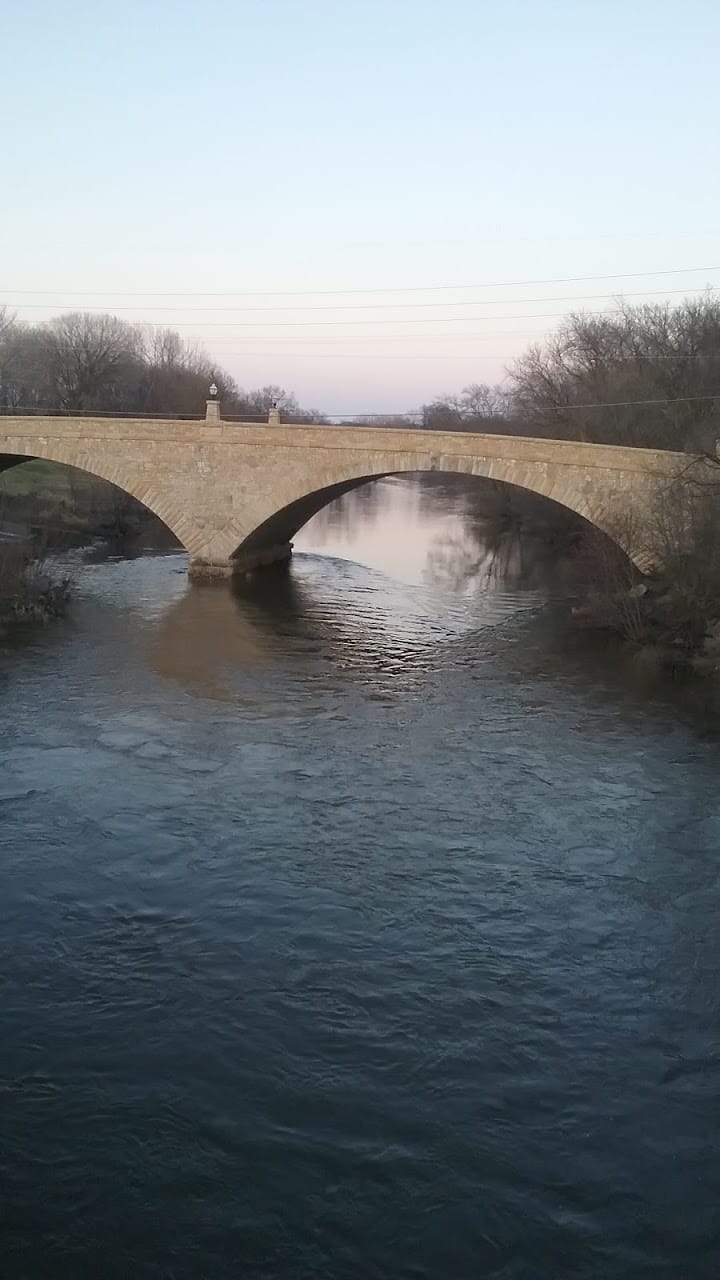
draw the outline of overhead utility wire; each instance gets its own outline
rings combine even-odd
[[[276,351],[250,351],[244,349],[236,353],[245,357],[277,360],[283,358],[300,358],[304,360],[332,359],[343,360],[392,360],[399,361],[411,359],[426,360],[456,360],[469,362],[486,361],[513,361],[518,359],[518,353],[482,353],[468,352],[460,354],[449,352],[395,352],[388,354],[381,352],[340,352]],[[637,361],[679,361],[699,359],[699,355],[695,356],[673,355],[664,356],[642,355],[627,356],[628,362]],[[234,355],[234,351],[225,351],[224,356]]]
[[[719,270],[718,265],[648,271],[525,280],[521,281],[498,281],[481,283],[416,286],[391,286],[360,289],[356,288],[313,290],[177,291],[47,290],[4,289],[5,293],[27,296],[51,296],[180,297],[249,297],[328,296],[332,295],[445,291],[474,288],[527,287],[537,285],[572,283],[599,280],[641,278]]]
[[[561,405],[548,405],[542,407],[541,413],[561,413],[569,410],[606,409],[616,407],[625,407],[671,405],[682,403],[720,401],[720,394],[668,398],[659,398],[638,400],[576,403]],[[349,419],[416,416],[422,413],[422,409],[407,411],[401,411],[361,413],[354,411],[344,412],[326,410],[320,411],[327,417]],[[113,411],[108,417],[147,418],[157,420],[168,415],[134,413],[133,411]],[[34,406],[15,406],[12,410],[1,410],[3,416],[13,417],[26,407],[34,416],[42,417],[45,411]],[[265,425],[266,419],[252,414],[246,421],[255,421],[260,425]],[[73,411],[67,410],[60,413],[61,417],[73,417]],[[79,416],[91,414],[94,410],[81,410]],[[186,414],[178,416],[193,421],[199,420]],[[299,427],[325,424],[299,423]],[[49,416],[56,416],[57,411],[48,410]]]
[[[434,317],[430,319],[395,318],[387,319],[361,319],[310,321],[176,321],[171,324],[173,329],[192,327],[215,328],[278,328],[305,328],[321,326],[359,326],[376,325],[446,323],[471,323],[486,319],[484,317],[460,316],[462,317]],[[486,317],[495,321],[548,319],[561,320],[567,318],[567,312],[556,313],[536,313]],[[621,313],[622,308],[611,308],[604,311],[585,311],[582,316],[607,316]],[[145,321],[147,328],[165,328],[166,326],[159,322]]]
[[[210,338],[213,346],[227,346],[240,352],[246,350],[247,344],[285,344],[280,348],[275,346],[274,355],[290,353],[311,354],[327,347],[342,347],[341,355],[356,353],[359,345],[373,347],[367,354],[372,354],[392,343],[430,342],[434,345],[441,341],[455,346],[462,343],[472,344],[472,349],[459,354],[471,357],[477,344],[518,336],[545,341],[557,336],[557,330],[505,331],[493,331],[476,334],[457,334],[446,331],[439,333],[394,334],[378,336],[348,335],[344,337],[261,334],[263,335],[217,335]],[[627,360],[701,360],[707,356],[708,351],[700,351],[671,354],[635,351],[627,353],[623,358]],[[208,337],[202,334],[188,334],[183,337],[187,343],[203,343]],[[518,351],[506,358],[516,358]],[[504,358],[501,353],[495,358]]]
[[[311,305],[298,304],[243,307],[231,307],[159,306],[152,304],[114,306],[113,311],[137,312],[142,311],[196,313],[218,313],[222,312],[243,313],[326,310],[331,311],[435,308],[453,306],[476,307],[501,306],[514,303],[577,302],[618,298],[617,293],[604,294],[530,297],[519,299],[501,299],[465,300],[395,303],[366,303],[356,304],[346,303]],[[664,296],[688,293],[686,288],[666,290],[643,290],[624,293],[624,297],[647,297]],[[47,309],[47,303],[24,303],[24,309]],[[720,286],[705,286],[703,291],[716,291]],[[103,312],[103,308],[91,307],[90,312]]]
[[[720,401],[720,394],[710,394],[706,395],[688,396],[672,398],[659,398],[613,402],[592,402],[543,407],[542,412],[550,411],[561,412],[568,410],[620,407],[666,405],[681,403],[708,401]]]
[[[593,402],[543,406],[541,410],[536,411],[535,417],[547,412],[562,412],[570,410],[622,407],[667,405],[703,401],[720,401],[720,394],[670,398],[644,399],[613,402]],[[345,417],[408,417],[423,413],[422,409],[384,414],[376,412],[365,414],[354,412],[350,414],[343,414],[337,411],[324,410],[323,413],[332,418]],[[570,440],[568,443],[577,443]]]
[[[258,338],[253,335],[218,335],[213,338],[213,343],[241,343],[271,340],[285,342],[302,343],[310,346],[363,343],[384,344],[392,342],[407,342],[416,338],[437,340],[442,339],[452,343],[461,342],[475,342],[505,338],[515,336],[543,338],[552,332],[545,329],[531,330],[495,330],[485,331],[479,334],[453,334],[446,331],[438,333],[406,334],[386,334],[379,336],[350,335],[343,337],[317,335],[301,336],[289,336],[265,334]],[[189,334],[184,336],[187,342],[198,341],[202,342],[207,335],[199,334]]]

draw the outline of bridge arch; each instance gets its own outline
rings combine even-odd
[[[183,549],[188,550],[179,526],[182,522],[181,513],[177,513],[166,494],[141,481],[126,468],[112,461],[105,462],[101,459],[73,449],[43,446],[38,442],[33,445],[33,453],[0,453],[0,477],[7,471],[35,461],[47,461],[107,482],[124,494],[133,498],[161,521],[178,542]]]
[[[554,474],[543,464],[518,466],[515,462],[494,459],[482,466],[477,459],[453,458],[452,462],[460,465],[438,465],[440,460],[432,459],[430,465],[422,466],[415,460],[408,465],[348,476],[292,497],[257,523],[232,553],[231,557],[239,566],[285,546],[290,547],[295,536],[318,512],[335,500],[356,489],[382,478],[429,474],[453,476],[460,475],[489,479],[543,498],[578,517],[580,521],[605,534],[640,570],[648,567],[641,547],[633,545],[628,520],[623,530],[616,510],[590,487],[573,484],[564,474]]]

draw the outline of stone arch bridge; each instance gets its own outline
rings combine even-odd
[[[289,556],[295,532],[329,501],[374,478],[411,472],[434,471],[487,477],[539,493],[573,511],[617,541],[640,568],[649,568],[647,544],[650,513],[655,499],[689,463],[688,455],[540,438],[374,426],[282,425],[275,410],[267,424],[222,421],[217,403],[209,401],[206,421],[46,416],[0,416],[0,471],[31,459],[45,459],[69,465],[109,481],[139,500],[165,523],[188,552],[192,577],[228,577]]]

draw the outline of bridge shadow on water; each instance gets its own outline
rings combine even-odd
[[[441,665],[450,645],[467,637],[479,623],[459,600],[452,601],[432,591],[400,583],[377,571],[332,556],[298,555],[290,566],[276,566],[228,589],[193,584],[154,624],[147,656],[153,670],[201,697],[240,698],[249,678],[285,680],[295,675],[307,680],[359,678],[381,684],[384,677],[408,681]]]

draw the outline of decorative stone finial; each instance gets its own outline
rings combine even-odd
[[[217,398],[218,394],[218,388],[214,380],[214,374],[211,374],[212,379],[209,389],[209,398],[206,402],[206,421],[220,423],[220,405]]]

